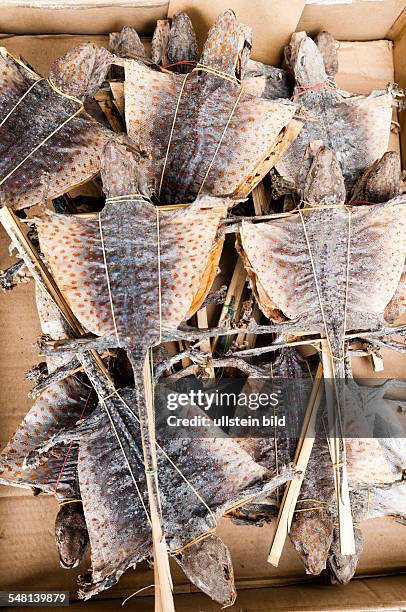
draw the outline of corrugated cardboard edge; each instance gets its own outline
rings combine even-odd
[[[156,0],[120,0],[116,2],[104,0],[98,0],[94,3],[69,0],[69,5],[65,2],[48,2],[44,0],[32,2],[19,2],[15,0],[6,0],[0,3],[0,26],[2,31],[11,34],[84,34],[93,35],[108,34],[112,31],[117,31],[126,25],[132,25],[141,34],[152,34],[158,19],[166,19],[169,5],[168,1]]]
[[[321,30],[327,30],[332,33],[335,38],[342,40],[356,40],[361,41],[382,39],[387,37],[388,32],[405,7],[404,0],[386,0],[380,3],[373,0],[366,0],[347,4],[330,4],[326,5],[314,4],[309,4],[305,6],[297,28],[298,31],[305,30],[312,35]]]

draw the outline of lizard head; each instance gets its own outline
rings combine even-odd
[[[82,506],[81,502],[79,502],[61,505],[55,521],[55,538],[60,560],[60,565],[66,569],[77,567],[82,560],[89,544],[89,538]]]
[[[327,81],[327,75],[322,54],[314,41],[303,32],[297,32],[292,35],[289,45],[285,49],[285,56],[287,64],[289,65],[294,75],[297,86],[304,89],[312,86],[318,83],[323,83]]]

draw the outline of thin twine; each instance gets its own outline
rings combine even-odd
[[[334,355],[333,354],[327,327],[327,323],[322,302],[321,297],[312,251],[305,224],[302,212],[303,208],[298,210],[302,224],[307,247],[310,258],[317,294],[324,327],[329,350],[330,358],[341,361],[343,359]],[[344,325],[346,325],[347,308],[348,300],[349,265],[350,251],[350,239],[351,217],[351,212],[347,207],[343,207],[348,211],[349,227],[349,234],[347,244],[347,256],[346,279],[344,314]],[[310,209],[315,211],[316,209]],[[344,332],[345,334],[345,327]]]
[[[218,143],[212,159],[206,172],[197,194],[198,195],[200,194],[203,188],[209,174],[213,165],[217,155],[222,143],[224,137],[233,116],[238,103],[244,91],[242,87],[241,88],[235,102],[220,139]]]
[[[113,420],[111,416],[110,412],[105,401],[107,398],[100,397],[100,400],[104,406],[109,419],[110,423],[119,445],[132,479],[134,485],[143,508],[150,526],[152,527],[152,522],[140,490],[136,479],[132,470],[131,465],[126,454],[122,444]],[[118,394],[117,392],[118,397],[120,397]]]
[[[326,509],[321,506],[315,506],[313,507],[296,509],[295,508],[294,513],[300,513],[308,511],[325,510],[323,509]]]
[[[183,473],[180,469],[173,461],[161,446],[158,442],[155,442],[156,446],[162,453],[166,459],[172,466],[199,500],[205,507],[208,511],[212,518],[215,525],[217,524],[216,516],[213,512],[210,507],[201,495]],[[136,414],[118,392],[116,388],[110,395],[104,398],[104,401],[113,395],[116,395],[120,400],[127,408],[136,419],[139,424],[140,422],[139,418]],[[155,472],[157,470],[152,470]]]
[[[311,91],[313,91],[317,89],[324,88],[332,89],[331,85],[326,82],[318,82],[318,83],[303,89],[295,94],[291,97],[291,101],[293,101],[298,97],[303,95]]]
[[[25,92],[17,102],[10,110],[3,119],[0,123],[0,128],[2,127],[7,120],[13,113],[25,98],[35,86],[39,83],[44,81],[46,79],[37,79]]]
[[[73,440],[71,440],[68,447],[63,463],[57,478],[54,490],[54,494],[56,494],[62,474],[65,468],[67,460],[70,454],[73,443]],[[91,397],[93,391],[93,387],[89,393],[85,402],[84,406],[80,415],[79,419],[80,421],[83,417]]]
[[[101,394],[96,391],[100,401],[103,405],[105,411],[110,421],[111,426],[115,435],[129,472],[142,506],[146,515],[148,521],[152,529],[152,522],[140,491],[137,481],[132,470],[131,465],[129,461],[121,441],[120,437],[116,428],[108,407],[105,401],[113,395],[116,394],[120,397],[116,391],[111,380],[110,383],[113,387],[114,393],[102,397]],[[96,390],[98,386],[96,382],[92,380],[92,376],[87,372],[86,373],[91,383]]]
[[[124,606],[126,602],[132,598],[133,597],[146,590],[150,588],[153,588],[158,585],[152,584],[147,586],[146,586],[139,589],[135,592],[131,594],[131,595],[124,599],[121,605]]]
[[[200,70],[229,81],[240,86],[240,91],[225,128],[223,132],[219,143],[218,144],[212,160],[206,173],[197,195],[199,195],[210,171],[232,117],[243,92],[243,89],[239,80],[225,73],[208,66],[198,63],[191,73],[186,74],[183,80],[177,102],[173,119],[165,156],[160,181],[158,192],[158,197],[160,197],[170,149],[174,130],[182,96],[188,77],[195,72]]]
[[[332,502],[317,499],[313,498],[305,498],[297,500],[297,503],[316,503],[324,505],[333,505]]]
[[[100,239],[101,244],[108,291],[114,329],[118,345],[121,349],[121,345],[116,320],[112,293],[105,248],[102,226],[101,211],[98,216]],[[162,293],[161,270],[160,234],[159,206],[155,206],[156,213],[157,233],[157,255],[158,277],[158,293],[159,315],[159,343],[162,343]],[[149,199],[139,194],[132,194],[128,195],[118,196],[106,199],[106,203],[113,202],[140,201],[143,202],[152,203]]]
[[[163,343],[162,342],[162,293],[161,288],[162,290],[161,275],[161,261],[160,238],[160,225],[159,208],[155,206],[156,212],[157,234],[157,252],[158,274],[158,287],[159,309],[159,344]]]
[[[27,160],[49,140],[67,124],[79,114],[81,113],[84,108],[83,102],[73,96],[64,93],[56,87],[54,83],[48,78],[47,82],[54,91],[63,97],[76,102],[80,104],[80,107],[59,126],[54,130],[41,142],[13,169],[4,177],[0,181],[0,186],[4,184]],[[8,114],[6,118],[9,118],[18,106],[21,101],[28,94],[27,90],[22,97]],[[36,81],[35,85],[43,80],[43,79]],[[29,90],[33,89],[31,86]],[[4,121],[0,126],[3,125]]]
[[[187,60],[182,60],[180,61],[162,66],[163,69],[166,69],[178,66],[186,65],[195,67],[197,65],[196,62],[197,61]]]
[[[135,194],[121,195],[122,196],[109,197],[105,199],[105,203],[116,202],[139,201],[148,203],[152,203],[149,197],[143,195],[140,193],[133,193]]]
[[[212,67],[201,63],[197,63],[193,71],[204,71],[208,73],[223,79],[231,82],[240,86],[241,82],[237,77],[230,75],[222,71],[216,69]]]
[[[119,336],[116,322],[113,298],[111,290],[110,278],[108,268],[106,256],[104,240],[102,226],[101,213],[98,213],[98,218],[100,238],[101,245],[104,265],[108,291],[113,323],[115,333],[118,345],[121,349],[121,344]]]
[[[186,84],[187,79],[190,73],[188,73],[184,77],[178,98],[173,119],[169,138],[165,156],[164,160],[163,169],[161,175],[158,193],[158,197],[160,197],[163,183],[164,176],[170,149],[173,134],[178,112],[180,103],[184,88]]]
[[[66,499],[59,503],[59,507],[61,507],[69,504],[78,503],[83,503],[81,499]]]

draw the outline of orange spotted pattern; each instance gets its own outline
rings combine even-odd
[[[114,421],[119,424],[125,451],[131,463],[134,477],[139,489],[138,493],[127,467],[108,418],[104,411],[99,409],[94,412],[81,440],[78,469],[84,510],[92,548],[92,581],[84,586],[82,596],[87,598],[113,585],[128,567],[142,560],[150,551],[151,542],[149,526],[141,500],[148,506],[144,467],[141,459],[141,444],[138,426],[125,406],[114,397]],[[251,494],[273,489],[272,474],[258,464],[230,438],[208,438],[163,440],[162,447],[185,478],[172,466],[159,448],[157,453],[163,522],[169,551],[174,551],[206,532],[213,526],[213,518],[220,516],[233,505]],[[120,393],[128,405],[134,405],[134,391],[127,389]],[[193,487],[206,501],[206,507],[193,490]],[[200,409],[190,406],[192,413],[200,413]]]
[[[145,163],[147,175],[152,176],[158,190],[162,178],[160,197],[161,203],[175,203],[194,200],[199,191],[221,197],[238,195],[238,189],[272,150],[276,139],[293,117],[296,107],[290,102],[259,99],[243,92],[237,83],[203,71],[194,71],[185,78],[178,75],[159,74],[147,67],[128,60],[125,66],[125,102],[127,131],[130,137],[147,148],[151,156]],[[218,20],[210,32],[201,59],[202,63],[234,77],[240,50],[240,30],[233,13],[227,10]]]
[[[84,218],[47,212],[46,216],[37,223],[41,247],[58,284],[77,317],[88,330],[98,335],[115,334],[99,229],[98,217]],[[162,327],[175,328],[185,318],[196,295],[207,267],[213,265],[214,250],[219,222],[226,213],[226,202],[209,197],[201,197],[190,207],[176,211],[162,211],[159,215],[160,252],[162,311]],[[149,249],[152,258],[157,254],[157,244],[146,244],[140,226],[143,210],[156,219],[156,213],[151,204],[134,202],[134,214],[127,229],[141,250]],[[117,277],[117,283],[122,283],[123,294],[128,293],[128,280],[132,291],[135,295],[139,290],[135,281]],[[119,203],[112,202],[109,206],[109,214],[120,228]],[[159,279],[154,277],[151,281],[154,292],[153,306],[157,311]],[[112,293],[116,321],[121,318],[120,301],[115,303],[115,292]],[[114,245],[110,245],[109,258],[114,258]],[[140,299],[145,300],[147,296],[141,292]]]
[[[244,223],[241,232],[242,249],[248,272],[253,282],[264,314],[274,320],[295,319],[310,314],[313,318],[315,331],[319,330],[322,323],[319,301],[310,258],[301,221],[296,215],[289,219],[283,219],[260,224]],[[351,238],[347,314],[347,329],[358,329],[371,320],[382,318],[385,308],[395,293],[403,270],[406,248],[406,198],[401,196],[386,204],[351,207]],[[319,234],[315,225],[313,234],[308,236],[314,243],[331,240],[330,229],[334,226],[334,237],[348,232],[348,215],[344,209],[328,209],[305,213],[306,218],[319,214]],[[324,277],[318,279],[319,287],[323,288],[323,284],[334,278],[334,292],[338,295],[345,294],[346,278],[346,254],[345,245],[334,257],[325,262]],[[313,257],[316,249],[312,247]]]
[[[0,480],[1,484],[23,486],[27,488],[35,486],[45,492],[54,494],[57,485],[57,496],[61,499],[68,497],[77,497],[77,469],[78,449],[76,443],[71,449],[67,458],[67,447],[62,444],[53,447],[51,452],[47,453],[38,468],[24,468],[23,463],[28,454],[42,444],[48,441],[51,436],[57,433],[63,428],[73,427],[79,418],[88,399],[90,389],[73,376],[46,389],[33,405],[11,440],[0,455]]]
[[[0,186],[0,204],[19,209],[31,206],[48,198],[53,198],[96,175],[100,168],[101,150],[113,135],[83,111],[71,120],[37,150],[16,170],[15,169],[30,153],[77,111],[79,103],[62,96],[53,89],[47,81],[40,81],[25,97],[0,127],[0,182],[12,172],[14,173]],[[0,87],[7,87],[0,99],[0,121],[22,96],[35,80],[35,76],[16,63],[11,57],[0,55],[0,73],[3,77],[0,81]],[[52,76],[62,89],[70,90],[65,81],[72,78],[71,84],[82,82],[82,95],[94,88],[102,76],[98,67],[94,64],[94,73],[80,69],[78,73],[71,74],[72,65],[63,58],[54,64]],[[58,80],[58,74],[66,67],[66,79]]]

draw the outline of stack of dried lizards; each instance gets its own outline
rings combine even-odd
[[[10,289],[21,279],[34,278],[42,333],[39,345],[46,361],[32,370],[34,405],[0,456],[0,482],[55,495],[60,504],[54,531],[62,567],[75,568],[91,546],[91,570],[79,577],[80,597],[87,598],[114,585],[128,568],[153,558],[157,610],[173,610],[168,552],[196,586],[226,607],[236,600],[230,551],[215,533],[218,517],[261,525],[279,515],[269,560],[277,565],[287,533],[310,574],[329,570],[333,581],[347,582],[355,572],[362,545],[361,520],[388,514],[404,522],[406,451],[401,423],[384,397],[391,385],[361,386],[352,379],[351,358],[361,355],[378,356],[382,346],[404,353],[402,316],[405,310],[406,205],[398,155],[387,151],[396,87],[358,97],[336,88],[336,41],[325,31],[313,40],[304,33],[293,33],[282,70],[250,60],[251,32],[229,9],[217,18],[199,55],[192,23],[184,13],[157,23],[150,50],[145,48],[133,27],[111,35],[109,50],[82,44],[55,62],[47,79],[0,49],[0,219],[21,259],[2,274],[3,288]],[[272,428],[256,436],[243,429],[225,432],[214,423],[190,437],[157,437],[154,389],[182,379],[186,385],[202,378],[227,380],[247,377],[242,390],[248,394],[256,379],[287,381],[278,407],[297,431],[279,439]],[[93,196],[72,194],[72,189],[91,181]],[[295,347],[313,346],[314,356],[306,361]],[[202,418],[202,409],[190,402],[185,412]],[[278,352],[271,364],[260,360],[268,352]],[[261,181],[273,169],[266,188]]]

